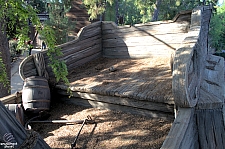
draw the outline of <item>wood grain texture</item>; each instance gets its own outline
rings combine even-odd
[[[205,87],[210,85],[210,81],[206,81],[211,79],[206,79],[211,76],[215,79],[217,72],[213,71],[209,69],[205,66],[207,62],[206,60],[208,53],[207,48],[208,50],[208,40],[209,22],[211,11],[209,7],[209,9],[204,7],[200,7],[193,10],[192,16],[192,20],[191,29],[184,41],[182,47],[177,50],[175,55],[173,69],[174,69],[173,74],[173,87],[174,99],[177,106],[184,107],[193,107],[196,105],[199,98],[200,83],[201,83],[201,87],[205,86]],[[214,87],[214,90],[220,90],[221,87]]]
[[[123,106],[127,106],[140,109],[144,109],[152,111],[152,110],[155,111],[167,112],[172,114],[173,112],[173,104],[160,103],[154,102],[145,101],[137,100],[129,98],[124,97],[108,96],[97,94],[88,93],[80,92],[73,92],[73,97],[78,98],[86,99],[95,101],[108,103]],[[57,87],[58,91],[57,92],[58,94],[67,96],[69,95],[66,90],[67,89],[66,87],[58,86]]]
[[[194,59],[193,54],[194,56],[193,50],[194,52],[193,47],[185,46],[187,47],[183,47],[177,50],[176,53],[174,60],[173,69],[173,80],[172,85],[174,97],[175,102],[177,106],[184,107],[193,107],[197,104],[198,92],[195,90],[198,90],[198,84],[197,84],[199,81],[197,77],[193,77],[198,74],[196,74],[196,69],[195,62],[193,62]],[[188,92],[191,90],[188,90],[189,86],[190,85],[191,85],[192,92]],[[190,73],[194,74],[189,78],[188,75]],[[195,93],[195,95],[190,96],[190,93]],[[195,84],[189,84],[189,81],[195,83]],[[196,79],[192,81],[189,79],[193,79],[196,78]]]
[[[209,22],[211,15],[211,8],[203,6],[193,10],[191,29],[191,36],[187,37],[184,42],[185,47],[178,49],[174,60],[173,83],[173,89],[175,104],[181,107],[186,107],[187,111],[189,111],[189,115],[186,113],[180,112],[174,122],[170,132],[162,147],[163,148],[178,148],[182,149],[195,148],[210,149],[212,148],[223,149],[225,145],[225,138],[224,103],[224,83],[225,85],[224,76],[224,59],[216,56],[210,55],[207,42],[208,38]],[[184,128],[182,126],[175,128],[177,120],[184,120],[191,129]],[[190,119],[194,120],[191,124]],[[193,113],[190,114],[191,109]],[[189,119],[185,120],[188,116]],[[184,130],[180,130],[181,127]],[[183,136],[180,135],[182,132]]]
[[[125,59],[99,58],[90,62],[83,66],[76,68],[71,66],[71,70],[73,67],[73,71],[68,77],[71,84],[70,87],[72,91],[77,92],[84,92],[92,94],[98,94],[108,96],[113,96],[132,99],[170,104],[174,104],[172,93],[172,79],[169,62],[168,64],[169,58],[164,58],[154,57],[156,58],[136,59]],[[109,71],[109,68],[113,66],[117,70],[114,72]],[[65,85],[61,81],[58,85]],[[77,65],[77,61],[74,65]]]
[[[182,41],[186,37],[188,26],[189,28],[189,23],[186,22],[184,23],[168,22],[152,24],[146,24],[127,27],[128,26],[121,27],[117,27],[114,23],[106,22],[102,22],[102,28],[103,56],[106,57],[113,58],[117,57],[122,58],[141,58],[159,56],[169,56],[173,53],[175,49],[177,49]]]
[[[21,103],[22,101],[22,91],[18,92],[17,92],[13,94],[0,98],[0,101],[4,104],[10,104]]]
[[[75,104],[75,105],[79,105],[87,107],[101,108],[105,109],[121,111],[129,113],[136,115],[148,116],[149,117],[156,118],[169,119],[173,119],[173,114],[169,113],[156,111],[152,110],[153,111],[140,108],[136,108],[127,106],[125,106],[114,104],[109,103],[105,102],[101,102],[94,100],[90,100],[79,98],[75,98],[73,97],[69,99],[68,97],[61,97],[60,100],[61,101],[68,103]]]
[[[223,112],[222,108],[218,109],[212,109],[196,110],[197,123],[199,135],[199,146],[200,148],[209,149],[222,149],[224,148],[225,136],[225,130],[223,116]]]
[[[180,108],[178,112],[178,114],[172,126],[168,135],[161,148],[162,149],[194,149],[198,148],[198,137],[196,121],[195,122],[194,108]]]

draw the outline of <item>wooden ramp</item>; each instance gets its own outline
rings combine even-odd
[[[51,85],[60,96],[55,97],[60,98],[67,102],[71,102],[82,105],[127,111],[137,114],[139,113],[153,117],[173,118],[174,104],[172,93],[172,83],[171,56],[180,45],[188,32],[190,22],[184,20],[177,22],[170,20],[164,21],[153,22],[146,24],[139,24],[132,26],[117,26],[112,22],[95,22],[81,29],[76,40],[64,44],[59,46],[62,50],[63,56],[58,58],[66,62],[69,74],[70,88],[73,92],[73,97],[68,99],[67,88],[62,82],[56,83],[53,72],[48,65],[49,61],[46,51],[42,52],[49,77],[49,81]],[[32,55],[23,61],[20,66],[20,74],[22,78],[38,75],[39,74],[36,68],[36,63],[38,63]],[[176,21],[180,17],[186,15],[190,17],[190,12],[176,16]]]
[[[50,63],[45,50],[37,56],[43,57],[46,66],[46,70],[50,77],[49,82],[55,93],[53,97],[54,100],[59,99],[71,103],[88,106],[119,110],[153,117],[172,118],[173,108],[174,105],[178,106],[178,113],[176,117],[169,133],[161,148],[164,149],[194,149],[198,148],[211,149],[223,149],[225,145],[224,97],[225,93],[224,88],[224,58],[212,55],[208,48],[208,35],[210,18],[212,13],[212,8],[209,6],[202,6],[192,10],[191,20],[191,24],[181,22],[180,28],[167,26],[179,26],[179,23],[172,21],[151,23],[147,25],[142,25],[134,27],[116,27],[115,24],[108,22],[97,22],[85,27],[80,31],[77,39],[73,41],[59,46],[64,54],[60,59],[65,61],[68,67],[70,84],[70,88],[73,92],[73,97],[68,99],[67,87],[62,82],[56,83],[51,68],[46,64]],[[30,76],[43,75],[45,71],[40,71],[36,66],[36,56],[29,56],[20,64],[20,74],[23,79]],[[12,95],[0,100],[6,101],[15,100],[20,97]],[[168,37],[170,37],[176,37],[177,42]],[[189,30],[183,30],[190,26]],[[162,33],[162,28],[165,29]]]
[[[156,117],[159,115],[162,117],[162,113],[166,113],[165,118],[170,114],[172,115],[174,108],[174,103],[172,93],[172,79],[170,67],[169,62],[168,64],[169,59],[165,58],[157,58],[133,59],[118,59],[100,58],[90,62],[83,66],[76,68],[73,73],[69,75],[69,79],[71,83],[70,89],[74,92],[74,97],[80,97],[81,99],[75,98],[68,99],[71,101],[74,100],[75,103],[84,101],[82,99],[89,99],[87,104],[95,107],[99,107],[113,109],[116,107],[117,110],[121,110],[121,105],[123,110],[128,111],[136,114],[138,109],[145,111],[151,116]],[[67,95],[65,86],[63,84],[59,84],[55,87],[59,89],[57,92],[60,94]],[[137,108],[134,110],[130,107]],[[82,104],[86,105],[85,103]]]

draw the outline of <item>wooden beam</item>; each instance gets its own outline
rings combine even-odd
[[[75,104],[75,105],[79,105],[87,107],[91,107],[103,109],[107,109],[112,110],[121,111],[129,113],[136,115],[141,115],[150,117],[155,118],[169,119],[173,119],[173,114],[169,113],[156,111],[152,111],[144,109],[132,107],[127,106],[119,105],[103,102],[96,101],[94,100],[90,100],[79,98],[72,97],[72,98],[65,97],[61,97],[60,100],[61,101],[68,103]]]
[[[174,105],[173,104],[169,104],[163,103],[146,101],[133,99],[129,98],[125,98],[113,96],[108,96],[97,94],[87,93],[77,92],[73,92],[73,97],[76,98],[80,98],[89,100],[99,102],[110,103],[108,104],[117,105],[126,106],[135,108],[148,110],[153,111],[158,111],[170,113],[172,114],[174,109]],[[69,96],[69,95],[66,90],[59,89],[58,91],[57,89],[57,93],[61,95]]]
[[[206,109],[196,110],[197,123],[199,136],[199,148],[210,149],[222,149],[224,148],[225,136],[225,131],[223,115],[223,109],[221,108],[219,109]]]
[[[197,129],[194,112],[194,108],[180,108],[178,112],[178,114],[164,142],[161,148],[162,149],[194,149],[198,148],[198,136]]]
[[[0,101],[4,104],[10,104],[21,103],[22,101],[22,91],[18,92],[17,92],[13,94],[0,98]]]

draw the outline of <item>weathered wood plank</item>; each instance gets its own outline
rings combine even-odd
[[[71,62],[77,61],[83,58],[87,57],[96,53],[102,52],[101,51],[101,45],[94,45],[92,46],[87,48],[75,53],[69,55],[65,57],[64,56],[62,60],[63,60],[65,61],[67,65],[71,64]]]
[[[183,32],[184,31],[170,32],[165,33],[167,32],[150,31],[146,30],[144,31],[133,31],[122,33],[124,32],[120,33],[121,32],[109,33],[111,32],[107,33],[107,32],[102,35],[102,38],[105,39],[121,38],[135,37],[150,36],[164,36],[162,35],[167,36],[165,35],[170,36],[168,35],[173,36],[181,36],[185,34],[188,34]]]
[[[79,40],[85,40],[85,39],[99,35],[101,35],[101,27],[96,27],[98,28],[95,28],[91,30],[87,31],[89,30],[85,30],[83,34],[81,34],[83,35],[79,37]]]
[[[196,140],[198,140],[197,129],[194,116],[194,108],[180,108],[178,112],[178,114],[170,130],[168,135],[167,135],[166,139],[163,144],[161,148],[162,149],[194,149],[198,148],[198,145]]]
[[[29,70],[24,72],[24,76],[28,77],[33,76],[38,76],[38,73],[36,69],[31,69]]]
[[[102,27],[103,34],[112,33],[125,33],[139,31],[150,32],[154,32],[158,34],[163,33],[172,33],[183,32],[187,32],[188,24],[189,23],[183,23],[185,24],[179,23],[164,23],[164,24],[146,25],[133,26],[127,27],[122,27],[116,28],[115,26],[107,24],[108,25],[104,25],[104,23]]]
[[[188,77],[190,65],[193,65],[193,60],[195,60],[195,57],[193,57],[194,53],[193,47],[190,47],[186,45],[186,47],[183,47],[177,50],[176,53],[174,60],[173,80],[172,84],[173,88],[174,98],[176,105],[183,107],[193,107],[195,106],[197,102],[197,99],[199,96],[197,92],[196,95],[197,98],[191,98],[189,94],[189,92],[187,92],[188,85],[190,80],[188,80]],[[194,88],[198,87],[198,83],[197,86],[193,86]],[[193,68],[190,69],[193,70]],[[192,66],[195,67],[197,66]]]
[[[77,92],[73,92],[73,97],[76,97],[91,100],[108,103],[131,107],[144,109],[151,110],[155,110],[164,112],[173,113],[173,104],[169,104],[153,102],[144,101],[140,101],[133,99],[120,97],[110,96],[101,95],[97,94],[87,93]],[[58,90],[57,93],[59,94],[68,96],[69,94],[65,91],[67,90]],[[60,86],[57,86],[57,88],[60,88]]]
[[[86,57],[82,59],[79,61],[77,61],[72,64],[67,66],[69,73],[71,73],[75,70],[73,69],[84,64],[97,58],[101,57],[102,53],[100,52],[98,53],[96,53],[88,57]]]
[[[27,71],[31,69],[36,69],[35,65],[33,61],[32,59],[32,61],[28,61],[24,66],[23,68],[25,72],[26,71]]]
[[[169,119],[173,119],[173,114],[169,113],[167,113],[156,111],[152,111],[144,109],[131,107],[127,106],[125,106],[117,105],[103,102],[93,101],[95,100],[90,100],[79,98],[73,98],[63,97],[59,99],[64,102],[87,107],[101,108],[105,109],[121,111],[137,115],[141,115],[150,117],[155,118]]]
[[[198,129],[199,135],[199,146],[200,148],[209,149],[213,149],[211,148],[218,149],[222,149],[224,148],[225,136],[225,129],[223,119],[223,112],[222,108],[220,109],[210,109],[200,110],[196,110],[197,122]]]
[[[120,58],[120,57],[127,58],[141,58],[158,57],[170,57],[170,56],[174,51],[175,50],[171,49],[164,45],[160,46],[156,46],[151,48],[146,46],[132,47],[126,47],[108,48],[104,48],[103,51],[103,57]]]
[[[101,36],[93,36],[95,37],[91,37],[90,39],[80,41],[74,45],[67,48],[64,48],[62,49],[63,57],[65,57],[70,54],[72,54],[88,47],[96,44],[101,44]]]
[[[22,91],[18,92],[17,92],[13,94],[0,98],[0,101],[4,104],[10,104],[21,103],[22,101]]]
[[[170,41],[177,39],[178,41],[176,42],[182,41],[182,39],[184,39],[186,34],[188,33],[176,33],[172,34],[168,33],[157,34],[155,35],[147,32],[143,33],[137,32],[130,32],[132,33],[122,34],[106,34],[102,35],[102,39],[104,40],[111,39],[117,39],[115,38],[119,39],[122,38],[123,40],[127,40],[131,38],[141,39],[143,36],[143,39],[148,38],[152,38],[159,39],[167,41],[167,40]],[[167,38],[170,37],[172,38]],[[184,38],[179,38],[182,37]]]
[[[201,83],[201,88],[202,88],[208,92],[212,94],[220,99],[224,99],[224,77],[220,77],[223,76],[224,76],[224,59],[221,57],[211,55],[207,55],[206,59],[205,68],[203,71],[203,77]]]
[[[107,39],[103,40],[103,47],[115,47],[115,43],[118,46],[125,46],[123,45],[130,46],[147,46],[151,47],[152,46],[164,44],[165,45],[180,45],[184,38],[184,36],[175,36],[177,37],[164,36],[163,38],[154,36],[155,37],[149,36],[146,36],[142,37],[135,37],[119,38],[115,38]]]
[[[224,103],[223,99],[218,98],[218,97],[211,93],[209,93],[209,92],[202,89],[200,89],[200,95],[196,108],[199,109],[218,109],[223,107],[223,101]]]

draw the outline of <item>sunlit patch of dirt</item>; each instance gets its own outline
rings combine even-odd
[[[120,149],[141,148],[156,149],[160,148],[168,133],[172,124],[172,120],[159,119],[146,117],[142,116],[129,114],[121,112],[92,108],[87,108],[79,106],[62,103],[54,103],[52,107],[51,114],[49,120],[63,119],[70,120],[81,120],[85,119],[89,115],[95,122],[95,124],[85,124],[81,132],[77,141],[76,148],[99,149]],[[37,131],[52,148],[71,148],[71,144],[74,140],[82,124],[67,125],[59,124],[31,124],[32,128]]]

